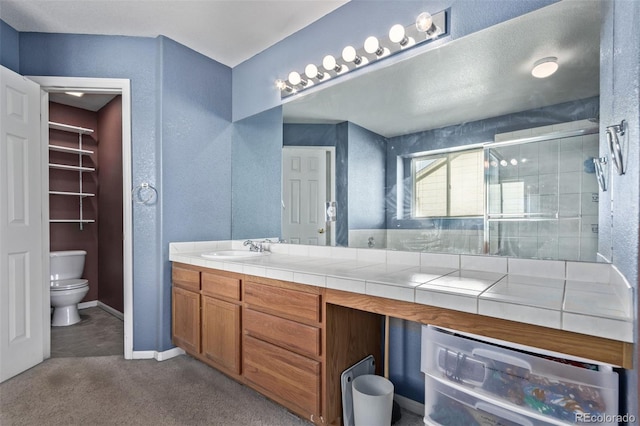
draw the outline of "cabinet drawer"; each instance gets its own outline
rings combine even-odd
[[[287,401],[299,409],[301,414],[308,418],[310,414],[320,413],[320,362],[315,361],[246,335],[243,341],[243,373],[245,378],[273,394],[282,400]]]
[[[302,324],[289,320],[247,309],[244,312],[243,323],[245,332],[251,335],[305,355],[320,356],[320,329],[309,325]]]
[[[244,302],[252,307],[259,307],[267,311],[283,317],[305,321],[320,322],[321,317],[320,300],[320,295],[299,291],[249,282],[245,282],[244,289]]]
[[[489,400],[481,399],[452,386],[448,386],[426,375],[425,380],[425,411],[424,424],[433,426],[485,425],[490,426],[550,426],[556,424],[542,420],[541,416],[532,414],[505,409]]]
[[[454,382],[479,394],[534,413],[543,412],[549,419],[575,422],[579,413],[586,413],[592,417],[618,414],[618,375],[611,368],[568,361],[549,356],[514,350],[454,334],[431,327],[423,327],[421,371],[445,382]]]
[[[240,280],[235,278],[226,277],[206,272],[202,272],[201,282],[202,280],[202,293],[206,295],[217,297],[221,297],[233,300],[239,301],[241,296],[240,289]]]
[[[174,265],[172,267],[172,279],[173,285],[187,289],[193,291],[200,291],[200,272],[196,270],[189,269]]]

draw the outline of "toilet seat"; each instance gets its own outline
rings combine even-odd
[[[88,285],[88,279],[68,279],[66,280],[51,281],[50,284],[51,291],[61,291],[77,289]]]

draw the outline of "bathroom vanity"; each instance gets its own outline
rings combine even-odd
[[[625,288],[613,271],[608,283],[583,282],[585,291],[576,293],[572,268],[563,262],[537,264],[514,259],[507,275],[508,260],[481,256],[436,255],[422,258],[420,254],[323,247],[310,247],[281,244],[271,246],[272,253],[259,257],[212,260],[201,255],[212,250],[240,250],[242,242],[171,243],[173,342],[189,354],[252,388],[316,424],[340,424],[342,415],[340,381],[341,372],[371,353],[381,361],[382,319],[385,315],[465,332],[627,368],[632,366],[632,335],[624,330],[613,339],[604,331],[613,324],[621,326],[631,323],[631,319],[617,318],[610,312],[626,312]],[[505,297],[499,302],[488,292],[505,284],[513,291],[523,282],[538,284],[555,280],[544,276],[555,269],[568,271],[569,277],[563,277],[559,305],[552,309],[554,301],[529,300],[530,306],[514,304],[516,308],[530,313],[531,317],[507,318],[509,311],[500,319],[498,310],[492,317],[482,310],[486,295],[506,306],[519,300]],[[591,332],[577,332],[563,329],[563,323],[570,327],[570,315],[581,315],[573,305],[588,303],[588,291],[598,287],[593,297],[612,300],[604,317],[595,305],[589,317]],[[553,316],[553,311],[561,316],[559,326],[537,324],[536,316]],[[535,271],[540,266],[542,276],[517,279],[511,272]],[[448,269],[441,266],[457,259],[460,268]],[[584,264],[587,269],[592,265],[601,273],[611,265]],[[424,283],[407,281],[406,276],[419,277]],[[445,282],[459,282],[460,288],[446,287]],[[438,287],[431,284],[445,277]],[[475,271],[464,270],[466,266],[475,267]],[[484,290],[472,289],[480,283]],[[555,292],[549,291],[543,297],[548,298]]]

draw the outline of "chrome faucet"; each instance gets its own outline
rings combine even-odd
[[[249,245],[249,250],[252,252],[263,252],[264,250],[263,246],[261,242],[255,243],[255,242],[251,240],[247,240],[242,244],[245,246]]]

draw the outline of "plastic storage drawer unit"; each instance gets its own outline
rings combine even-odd
[[[425,401],[429,403],[425,405],[425,414],[424,423],[433,426],[542,426],[552,425],[555,423],[547,422],[538,417],[522,412],[518,413],[490,401],[479,398],[464,391],[442,383],[427,375],[425,382]]]
[[[432,327],[423,326],[421,370],[445,384],[449,383],[459,388],[507,407],[511,406],[517,411],[524,410],[534,416],[541,415],[554,424],[586,423],[597,424],[599,419],[605,422],[618,414],[618,374],[609,367],[604,368],[594,365],[567,361],[562,359],[508,348],[465,337]]]

